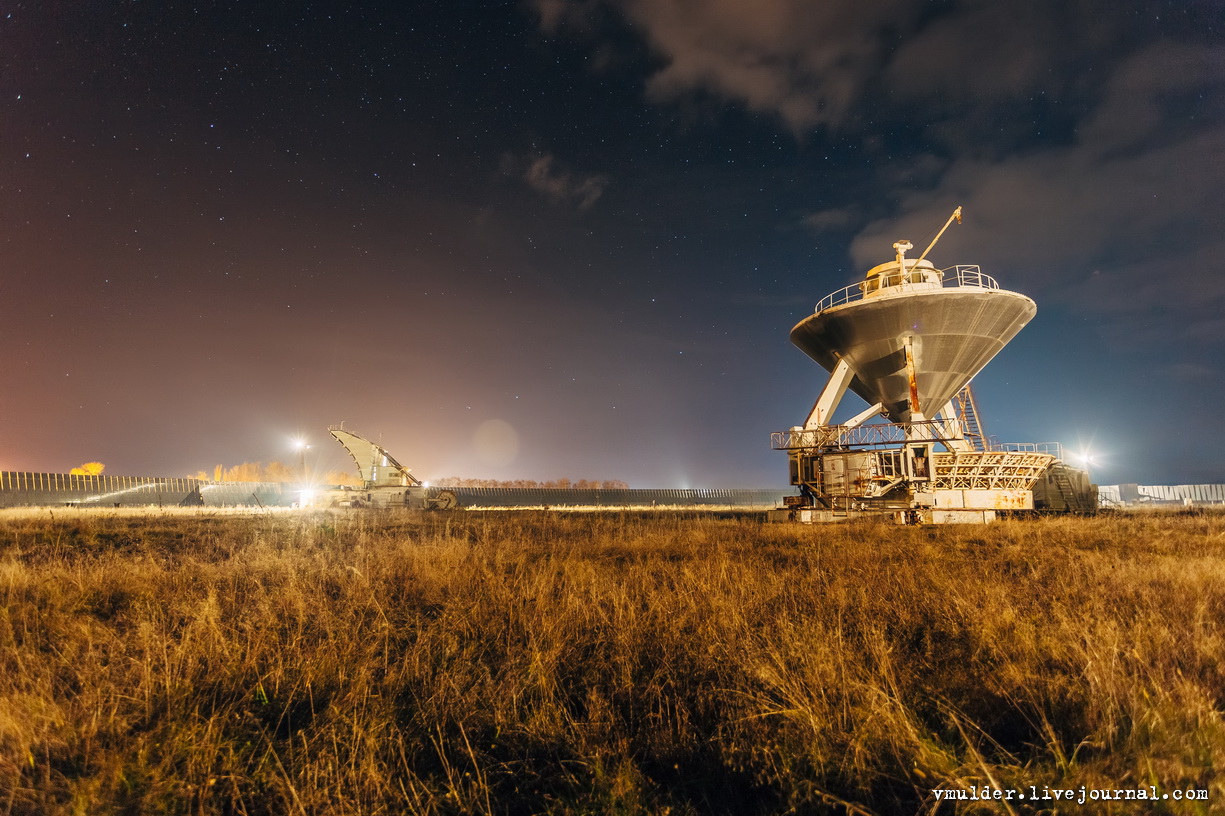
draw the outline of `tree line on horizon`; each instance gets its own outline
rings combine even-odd
[[[522,488],[581,489],[628,489],[629,485],[621,480],[595,480],[581,479],[574,481],[566,478],[544,481],[523,479],[505,480],[453,477],[448,477],[443,479],[429,482],[432,486],[445,487],[489,487]]]
[[[303,481],[301,469],[278,461],[266,462],[246,462],[230,467],[217,464],[210,473],[200,469],[191,477],[202,481],[223,482],[266,482],[292,484],[299,484]],[[490,487],[511,488],[590,489],[628,489],[629,485],[623,480],[598,480],[562,478],[544,481],[524,479],[506,480],[471,478],[452,476],[437,481],[431,480],[430,484],[437,487],[486,488]],[[311,479],[320,484],[351,486],[360,486],[361,482],[352,472],[341,470],[332,470]]]
[[[246,462],[229,468],[218,463],[210,473],[200,469],[191,477],[202,481],[225,482],[266,482],[299,484],[304,480],[301,469],[278,461],[266,462]],[[327,484],[358,486],[362,483],[351,473],[340,470],[331,470],[319,477],[312,477],[312,481],[320,481]]]

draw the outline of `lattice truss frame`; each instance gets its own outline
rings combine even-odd
[[[772,448],[776,450],[812,450],[829,451],[891,446],[907,442],[930,441],[946,444],[961,438],[955,421],[938,419],[912,422],[906,425],[898,423],[883,423],[852,426],[842,425],[827,425],[804,428],[799,427],[771,434]]]
[[[1034,451],[959,451],[932,453],[935,489],[974,490],[1029,490],[1055,460],[1053,455]]]

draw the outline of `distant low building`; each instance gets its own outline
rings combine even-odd
[[[1192,506],[1209,505],[1225,505],[1225,484],[1171,485],[1153,485],[1120,484],[1098,486],[1099,501],[1102,507],[1133,507],[1159,504]]]

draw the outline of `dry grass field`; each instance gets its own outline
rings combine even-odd
[[[933,529],[866,524],[811,528],[687,514],[554,514],[543,512],[398,514],[42,512],[0,513],[0,814],[785,813],[1198,813],[1225,812],[1225,513],[1121,513],[1094,519],[1049,519]],[[1141,788],[1171,797],[1152,801],[1033,799],[1033,792]],[[1024,792],[1026,800],[940,801],[932,790],[984,788]],[[1207,802],[1172,798],[1187,788],[1208,791]]]

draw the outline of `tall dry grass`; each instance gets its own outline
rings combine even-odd
[[[47,514],[0,515],[0,814],[87,813],[930,813],[974,812],[983,803],[935,801],[934,787],[1156,787],[1209,789],[1209,803],[991,804],[998,812],[1221,812],[1225,761],[1225,514],[1147,514],[925,529],[869,524],[813,528],[684,515],[442,514]]]

